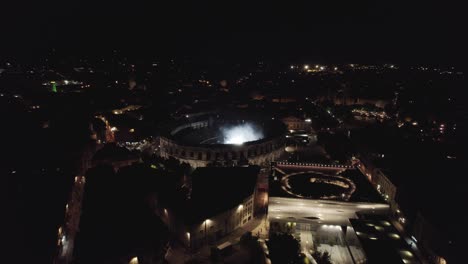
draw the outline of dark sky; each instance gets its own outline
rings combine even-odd
[[[407,1],[411,2],[355,0],[349,1],[245,1],[165,1],[172,4],[158,4],[163,1],[126,1],[122,3],[115,1],[27,1],[23,0],[9,1],[4,0],[0,9],[1,25],[0,54],[4,57],[34,57],[44,53],[51,48],[55,48],[67,54],[96,54],[116,48],[139,56],[152,55],[183,55],[218,58],[222,57],[241,58],[259,57],[268,59],[289,58],[344,62],[351,61],[423,62],[463,64],[467,57],[463,13],[464,8],[445,1],[438,3]]]

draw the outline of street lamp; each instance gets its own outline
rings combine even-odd
[[[139,263],[138,258],[139,257],[134,257],[130,260],[129,264],[138,264]]]
[[[207,222],[211,220],[207,219],[204,221],[205,229],[205,241],[207,245]]]
[[[187,232],[186,234],[188,242],[189,248],[190,250],[191,248],[191,237],[190,232]]]

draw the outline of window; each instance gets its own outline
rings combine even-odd
[[[211,158],[211,154],[212,153],[208,152],[206,154],[206,160],[210,160]]]
[[[198,160],[201,160],[202,158],[202,154],[200,151],[198,154]]]
[[[194,152],[190,152],[190,157],[193,158],[194,156]]]

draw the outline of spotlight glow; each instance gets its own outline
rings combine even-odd
[[[264,137],[262,132],[260,128],[254,126],[248,123],[230,127],[226,127],[220,128],[223,136],[223,144],[233,144],[240,145],[246,142],[255,141],[260,139]]]

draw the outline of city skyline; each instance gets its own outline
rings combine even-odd
[[[463,212],[466,190],[463,181],[467,156],[467,52],[461,8],[450,4],[379,2],[366,1],[339,3],[320,2],[220,3],[195,2],[183,3],[111,3],[76,1],[7,2],[2,9],[2,39],[0,43],[0,119],[3,125],[0,170],[5,216],[1,234],[6,253],[0,259],[12,263],[96,264],[101,263],[144,264],[242,263],[393,264],[443,264],[464,263],[467,215]]]

